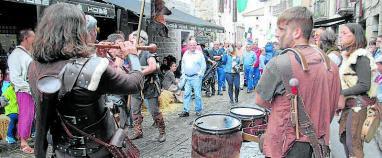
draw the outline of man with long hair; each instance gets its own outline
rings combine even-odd
[[[111,66],[106,58],[98,57],[96,55],[94,47],[90,47],[91,42],[86,27],[86,22],[84,13],[78,9],[75,5],[63,3],[59,3],[50,6],[44,10],[44,14],[37,28],[36,35],[36,41],[33,48],[33,52],[32,56],[34,60],[29,67],[29,77],[32,93],[36,99],[36,126],[35,157],[46,157],[46,153],[48,145],[47,140],[47,134],[49,130],[52,136],[53,152],[57,158],[66,157],[88,157],[97,158],[112,157],[111,153],[103,146],[83,135],[79,133],[77,129],[89,134],[105,142],[110,142],[116,128],[113,119],[108,110],[99,100],[102,95],[107,94],[129,94],[139,92],[143,86],[143,75],[140,71],[133,70],[129,74],[119,73]],[[124,58],[129,54],[136,54],[137,51],[134,44],[123,42],[117,43],[120,47]],[[49,92],[54,95],[48,95],[44,87],[51,87],[54,86],[61,87],[56,91]],[[54,78],[59,79],[61,84],[46,84],[45,80],[54,80]]]

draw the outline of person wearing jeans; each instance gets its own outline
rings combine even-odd
[[[224,66],[221,61],[222,56],[223,56],[225,51],[224,48],[220,48],[219,50],[219,42],[215,41],[213,46],[212,53],[213,59],[217,62],[218,66],[216,70],[216,74],[218,83],[218,95],[222,95],[222,88],[224,87],[225,83],[225,78]]]
[[[260,60],[256,60],[255,64],[253,66],[254,70],[253,74],[254,74],[253,84],[255,88],[256,87],[258,82],[260,78],[260,70],[259,68],[260,64]],[[253,47],[252,49],[257,59],[260,59],[260,57],[262,50],[258,47],[258,43],[256,42],[254,42]]]
[[[251,49],[252,47],[252,45],[249,41],[246,46],[246,49],[243,53],[242,60],[244,67],[244,72],[246,80],[247,89],[247,93],[251,93],[253,91],[254,87],[254,83],[253,79],[254,71],[253,66],[255,62],[256,64],[257,59],[255,54],[254,53]]]
[[[1,90],[2,88],[2,96],[0,97],[1,105],[2,106],[3,106],[5,111],[5,115],[9,117],[10,118],[10,122],[9,122],[6,140],[8,144],[11,144],[16,143],[16,139],[15,135],[16,131],[16,127],[18,120],[18,107],[17,103],[16,96],[14,89],[9,82],[10,81],[3,81]]]
[[[234,49],[233,49],[229,51],[229,54],[224,55],[222,59],[222,61],[225,65],[225,70],[226,74],[225,75],[228,85],[228,93],[230,98],[230,102],[231,104],[238,103],[238,98],[240,90],[240,74],[239,76],[240,69],[239,71],[240,63],[240,56],[239,58],[236,54],[236,50]],[[235,99],[234,101],[233,94],[233,87],[235,87]]]
[[[203,52],[196,50],[196,48],[197,44],[195,40],[190,40],[189,42],[188,49],[183,56],[182,65],[182,76],[185,80],[185,85],[184,87],[185,89],[183,105],[184,108],[182,113],[179,114],[179,117],[187,117],[189,116],[189,112],[192,93],[192,91],[194,91],[195,99],[195,111],[197,116],[200,116],[203,108],[202,104],[203,106],[201,95],[201,90],[202,80],[206,67],[205,58],[203,54]]]

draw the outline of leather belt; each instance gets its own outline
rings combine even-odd
[[[107,118],[109,111],[106,111],[103,117],[98,119],[97,121],[93,123],[89,126],[82,129],[89,131],[89,134],[93,135],[97,137],[104,138],[105,136],[101,134],[104,129],[100,128],[100,125],[102,125],[104,121],[107,121]],[[91,142],[89,138],[88,137],[78,136],[74,136],[74,138],[69,138],[65,132],[58,135],[57,135],[56,139],[58,139],[63,142],[69,143],[71,145],[80,145],[87,144],[87,142]],[[77,119],[74,117],[73,115],[73,119]],[[62,128],[60,125],[59,128]]]
[[[64,119],[68,121],[72,124],[75,125],[82,126],[80,127],[88,128],[92,126],[94,126],[100,123],[101,119],[103,121],[105,118],[108,112],[108,111],[105,107],[105,110],[99,114],[90,113],[92,112],[90,110],[86,111],[82,109],[81,112],[77,112],[77,115],[71,115],[63,114]]]
[[[88,155],[99,151],[100,149],[100,147],[94,148],[81,148],[83,147],[76,148],[72,148],[68,146],[60,145],[56,145],[56,150],[63,152],[75,157],[84,157],[88,156]]]
[[[74,137],[69,140],[69,141],[71,145],[83,145],[90,140],[88,137],[78,136],[72,136]]]
[[[374,98],[370,98],[366,96],[357,96],[353,97],[348,97],[346,100],[345,107],[349,108],[358,107],[366,107],[371,105],[375,105],[374,104],[376,100]]]
[[[87,115],[77,116],[73,116],[63,115],[63,117],[71,123],[75,125],[77,124],[81,124],[82,121],[84,121],[88,120],[88,116]]]

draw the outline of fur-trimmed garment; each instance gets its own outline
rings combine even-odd
[[[376,65],[372,56],[366,49],[357,49],[356,51],[351,54],[348,58],[344,58],[344,59],[339,71],[340,75],[342,89],[347,89],[356,85],[358,81],[358,78],[356,72],[352,69],[352,65],[356,64],[357,62],[358,57],[364,56],[368,58],[370,62],[371,74],[371,86],[368,92],[367,93],[369,97],[376,97],[376,92],[377,86],[375,82],[374,83],[376,69]]]

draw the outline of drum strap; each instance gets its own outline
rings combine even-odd
[[[314,155],[315,158],[320,158],[329,157],[330,151],[328,146],[324,145],[324,143],[319,141],[319,140],[314,130],[313,124],[309,116],[306,112],[304,108],[304,103],[301,97],[297,95],[297,108],[298,118],[299,130],[303,134],[307,136],[308,136],[310,145],[312,146]],[[289,56],[284,56],[286,57],[277,57],[276,60],[276,66],[277,70],[281,75],[282,81],[287,93],[287,94],[291,94],[291,88],[289,84],[289,79],[293,78],[293,74],[292,67],[289,61],[290,61]],[[308,70],[308,65],[303,55],[295,50],[296,49],[287,49],[281,54],[289,52],[296,54],[294,55],[299,54],[295,57],[299,57],[301,56],[300,60],[304,70]],[[279,65],[283,65],[284,66],[279,66]]]

